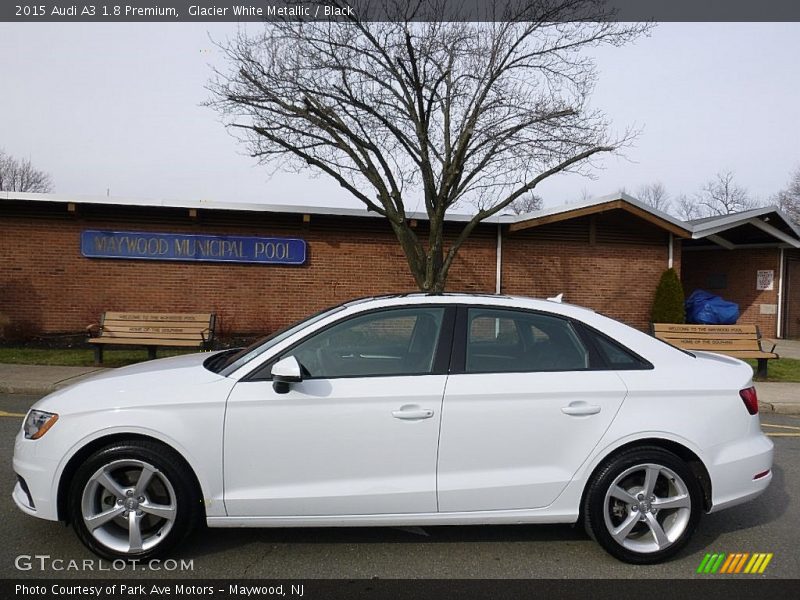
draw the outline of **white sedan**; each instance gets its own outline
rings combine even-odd
[[[144,559],[164,554],[203,520],[211,527],[406,526],[580,522],[611,555],[632,563],[654,563],[674,555],[687,543],[703,512],[713,512],[756,498],[770,484],[773,444],[761,431],[751,368],[741,361],[714,354],[684,352],[618,322],[577,306],[517,297],[456,295],[398,295],[354,301],[319,313],[248,348],[163,359],[114,370],[48,395],[32,407],[16,440],[13,464],[18,480],[12,496],[21,511],[43,519],[69,521],[84,544],[101,557]]]

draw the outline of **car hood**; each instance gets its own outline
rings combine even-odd
[[[198,353],[149,361],[125,367],[106,370],[58,390],[36,403],[34,408],[61,414],[67,414],[102,409],[127,408],[157,404],[172,403],[184,399],[208,397],[202,390],[213,387],[232,387],[235,381],[208,370],[202,365],[211,353]],[[216,392],[210,397],[221,398]],[[220,400],[227,398],[225,393]]]

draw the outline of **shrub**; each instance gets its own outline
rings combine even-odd
[[[32,341],[41,336],[41,327],[32,321],[23,320],[21,321],[15,321],[11,322],[2,328],[3,340],[10,343],[27,343]]]
[[[651,318],[652,322],[657,323],[685,323],[684,292],[681,283],[675,270],[671,268],[663,272],[657,287],[653,303]]]

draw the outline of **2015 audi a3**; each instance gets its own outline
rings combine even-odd
[[[737,360],[709,353],[687,353],[620,323],[578,306],[518,297],[414,294],[357,300],[319,313],[246,349],[181,356],[116,369],[51,394],[33,405],[16,440],[13,464],[18,480],[12,495],[22,512],[45,519],[70,521],[82,542],[101,557],[146,559],[162,553],[181,541],[202,518],[212,527],[252,527],[552,523],[580,523],[613,556],[632,563],[654,563],[674,555],[687,543],[701,516],[757,497],[770,483],[773,445],[761,432],[751,367]]]

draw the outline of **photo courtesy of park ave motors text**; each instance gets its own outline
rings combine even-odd
[[[800,449],[800,160],[793,57],[800,53],[800,9],[731,5],[724,15],[704,5],[672,8],[648,0],[633,8],[615,0],[532,0],[485,3],[432,0],[292,2],[220,5],[172,0],[70,10],[53,1],[0,9],[0,80],[15,84],[0,100],[0,403],[2,583],[14,597],[196,595],[335,597],[349,590],[358,597],[434,594],[434,581],[454,580],[448,594],[522,593],[575,580],[738,580],[743,594],[779,595],[800,573],[800,465],[793,459]]]

